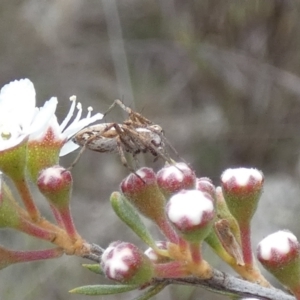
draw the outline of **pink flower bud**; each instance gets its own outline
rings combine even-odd
[[[239,226],[241,239],[241,245],[243,253],[243,259],[246,265],[251,266],[253,263],[253,256],[251,244],[251,229],[250,222],[256,210],[263,186],[264,178],[262,173],[256,169],[244,168],[238,168],[236,169],[228,169],[224,171],[221,177],[223,195],[225,199],[228,208],[230,212],[236,220]]]
[[[200,177],[202,178],[197,178],[196,182],[195,189],[200,190],[200,191],[208,193],[214,200],[215,196],[216,189],[211,180],[212,179],[210,179],[206,177]]]
[[[67,170],[60,166],[54,166],[49,168],[48,168],[41,171],[38,177],[37,185],[42,194],[50,201],[50,203],[56,207],[64,207],[69,204],[71,190],[72,188],[72,177],[71,172]]]
[[[221,177],[222,184],[226,191],[231,191],[243,195],[246,193],[250,193],[257,190],[261,190],[264,180],[262,172],[254,168],[237,168],[235,169],[228,169],[224,171]]]
[[[239,168],[235,169],[228,169],[224,171],[221,177],[222,187],[223,193],[228,206],[231,212],[236,219],[240,218],[249,221],[252,217],[256,209],[259,198],[262,191],[264,179],[262,172],[258,171],[257,169],[243,168]]]
[[[194,172],[187,164],[183,163],[177,163],[177,164],[164,167],[157,174],[157,182],[160,188],[163,193],[167,198],[170,196],[183,189],[191,189],[195,188],[196,177]]]
[[[151,260],[134,245],[130,243],[126,242],[117,241],[110,244],[108,248],[104,252],[101,259],[101,266],[105,275],[110,279],[116,281],[123,283],[130,284],[143,284],[151,280],[153,276],[154,272],[154,268]]]
[[[137,173],[141,178],[132,173],[126,178],[121,182],[121,189],[123,193],[126,197],[139,211],[141,213],[150,219],[156,222],[156,220],[164,217],[164,208],[166,200],[163,195],[160,191],[158,187],[156,179],[156,175],[152,169],[148,168],[142,168],[137,171]]]
[[[142,168],[137,171],[137,175],[132,173],[126,178],[121,182],[121,189],[123,193],[133,206],[142,214],[157,224],[160,229],[171,242],[178,243],[178,237],[174,230],[167,220],[165,213],[165,206],[166,200],[164,196],[158,187],[156,179],[156,175],[152,169],[148,168]]]
[[[300,245],[297,240],[297,239],[291,232],[287,231],[279,231],[268,236],[260,242],[257,248],[257,256],[262,265],[283,284],[290,288],[297,298],[300,299]]]
[[[258,257],[261,262],[266,264],[271,267],[273,266],[277,268],[280,265],[285,264],[295,257],[299,256],[299,244],[296,237],[291,232],[287,231],[278,231],[278,232],[271,234],[265,238],[259,243],[257,251],[258,251]]]
[[[122,191],[125,195],[130,194],[130,195],[144,189],[144,185],[147,185],[156,184],[156,175],[153,170],[149,168],[143,167],[136,172],[136,174],[132,173],[127,176],[121,183],[121,189]]]
[[[182,190],[182,191],[172,196],[169,201],[166,207],[167,214],[170,220],[177,230],[179,232],[183,235],[185,239],[195,241],[195,240],[200,241],[205,238],[211,228],[214,217],[214,212],[213,199],[209,195],[198,190]]]
[[[70,237],[75,238],[77,234],[72,218],[70,208],[70,204],[72,188],[72,177],[71,172],[59,166],[53,166],[53,167],[43,170],[40,173],[37,181],[37,185],[42,194],[46,197],[52,209],[54,215],[59,225],[65,228],[66,231]]]

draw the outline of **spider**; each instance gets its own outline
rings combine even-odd
[[[125,155],[125,151],[131,154],[137,165],[136,155],[140,153],[145,153],[150,152],[155,158],[155,160],[160,157],[170,164],[174,164],[174,162],[165,150],[165,142],[169,145],[176,154],[178,154],[173,147],[169,144],[164,136],[163,130],[159,125],[155,124],[140,114],[134,111],[130,108],[126,106],[119,100],[115,100],[104,115],[104,116],[117,105],[127,112],[130,117],[121,124],[115,123],[106,123],[90,126],[80,131],[73,137],[73,141],[82,147],[78,155],[70,168],[71,168],[75,165],[86,148],[90,150],[102,153],[118,153],[120,157],[122,164],[139,177],[133,168],[129,165]]]

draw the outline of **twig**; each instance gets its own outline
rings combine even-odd
[[[274,288],[266,288],[254,283],[252,283],[217,270],[214,270],[212,278],[207,280],[202,280],[196,277],[189,277],[174,279],[155,279],[154,283],[161,282],[167,282],[170,284],[177,284],[186,285],[201,286],[216,293],[227,295],[236,295],[246,297],[255,297],[259,299],[266,300],[295,300],[295,297],[289,295],[281,290]]]

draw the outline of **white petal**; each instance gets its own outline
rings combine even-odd
[[[70,153],[79,148],[79,145],[75,144],[72,140],[70,140],[64,144],[60,151],[60,152],[59,156],[61,157],[66,155]]]
[[[54,136],[59,137],[57,138],[61,139],[61,135],[62,135],[60,128],[60,126],[57,119],[56,115],[53,115],[52,120],[51,118],[50,123],[49,128],[50,126],[53,132]]]
[[[91,117],[87,119],[87,118],[80,120],[77,123],[73,122],[72,123],[64,132],[64,134],[67,138],[71,138],[74,135],[79,131],[90,124],[103,118],[103,114],[99,113],[97,113]]]
[[[1,89],[0,94],[0,118],[1,122],[9,117],[11,117],[23,127],[27,127],[27,124],[30,123],[34,114],[35,104],[36,101],[35,96],[36,96],[34,87],[32,82],[28,79],[20,79],[12,82],[6,85]]]
[[[58,101],[56,97],[52,97],[50,100],[46,101],[43,107],[39,109],[39,110],[34,119],[31,125],[31,131],[30,140],[36,139],[37,138],[43,134],[51,124],[51,121],[53,117],[54,116]]]

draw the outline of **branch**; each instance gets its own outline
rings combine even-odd
[[[212,278],[207,280],[202,280],[196,277],[191,277],[171,279],[155,279],[155,283],[167,282],[169,284],[176,284],[187,285],[200,286],[213,292],[228,295],[236,295],[246,297],[257,297],[264,300],[295,300],[296,298],[283,292],[284,291],[274,288],[266,288],[259,285],[230,275],[219,271],[214,269]]]

